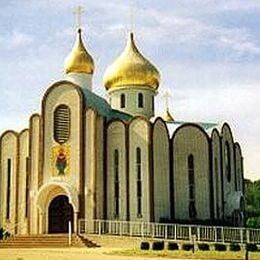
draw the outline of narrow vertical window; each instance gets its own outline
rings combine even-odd
[[[114,150],[114,204],[115,202],[114,207],[115,207],[114,211],[115,217],[118,217],[119,215],[119,152],[116,148],[116,150]]]
[[[138,93],[138,106],[139,108],[143,108],[143,94],[142,93]]]
[[[152,96],[152,111],[154,111],[154,96]]]
[[[30,161],[28,157],[26,159],[26,188],[25,201],[26,205],[25,203],[26,206],[25,211],[25,217],[27,218],[29,215],[29,179],[30,165]]]
[[[229,183],[231,180],[231,169],[230,154],[230,149],[228,141],[226,141],[224,148],[224,161],[225,171],[226,177]]]
[[[142,215],[142,180],[141,163],[141,151],[140,147],[137,147],[136,152],[136,165],[137,183],[137,214],[140,218]]]
[[[194,159],[193,155],[189,155],[188,158],[188,173],[189,191],[189,217],[193,219],[196,218],[197,215],[195,203],[195,183],[194,166]]]
[[[12,170],[11,163],[11,159],[8,159],[7,162],[7,188],[6,205],[6,219],[10,219],[10,204],[11,188],[11,174]]]
[[[126,105],[125,94],[121,94],[120,99],[120,106],[121,108],[125,108]]]
[[[60,105],[55,109],[54,114],[54,138],[57,143],[62,144],[67,142],[70,136],[70,109],[68,106],[64,105]]]
[[[236,191],[237,191],[241,190],[240,186],[241,188],[241,178],[240,180],[241,176],[241,173],[240,168],[237,168],[237,180]]]
[[[218,199],[219,193],[219,178],[218,173],[219,175],[218,170],[218,162],[217,157],[214,158],[215,170],[215,179],[216,195],[216,207],[217,217],[218,219],[220,214],[219,209],[220,211],[219,207],[219,203]]]

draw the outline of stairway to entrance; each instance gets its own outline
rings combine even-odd
[[[69,247],[69,239],[67,234],[48,234],[44,235],[19,235],[11,237],[5,240],[1,240],[0,243],[0,249],[3,248],[54,248]],[[71,242],[71,246],[74,247],[98,247],[98,245],[91,241],[87,239],[77,235],[72,235]]]

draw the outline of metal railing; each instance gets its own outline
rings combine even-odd
[[[78,225],[78,231],[80,235],[86,234],[113,235],[137,237],[155,238],[177,240],[186,240],[193,241],[195,237],[197,241],[220,242],[255,243],[260,244],[260,229],[256,229],[233,227],[208,226],[196,225],[168,224],[145,222],[118,221],[108,220],[88,220],[80,219]]]

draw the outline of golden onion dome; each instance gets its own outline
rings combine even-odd
[[[131,31],[128,42],[124,50],[121,54],[106,70],[104,75],[103,82],[107,90],[110,90],[127,86],[143,86],[148,87],[155,91],[158,87],[160,82],[160,74],[156,67],[140,53],[135,44],[134,39],[134,35]]]
[[[76,41],[73,48],[71,52],[68,56],[65,61],[65,72],[66,74],[71,73],[80,73],[93,74],[94,72],[94,62],[92,57],[91,56],[87,51],[83,43],[81,35],[81,29],[79,28],[77,32]]]
[[[169,122],[173,122],[174,120],[174,119],[169,110],[170,109],[167,109],[163,117],[164,121]]]

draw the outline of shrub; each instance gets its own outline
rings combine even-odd
[[[168,245],[168,250],[178,250],[179,248],[178,244],[173,242],[169,242]]]
[[[246,226],[252,228],[260,228],[260,218],[259,216],[257,217],[252,217],[248,218],[246,222]]]
[[[202,244],[198,244],[199,251],[200,250],[205,251],[209,251],[209,249],[210,249],[208,244],[204,243],[200,243]]]
[[[230,245],[230,251],[240,251],[241,249],[240,245],[238,244],[233,243],[231,244]]]
[[[140,249],[143,250],[149,250],[150,246],[149,242],[141,242],[141,244]]]
[[[249,251],[254,252],[258,251],[257,244],[249,243],[247,244],[246,245],[246,250]]]
[[[215,244],[215,250],[218,251],[226,251],[226,245],[224,244]]]
[[[188,251],[192,250],[194,246],[193,244],[183,244],[182,247],[183,250]]]
[[[162,241],[154,241],[152,247],[153,250],[163,250],[164,248],[164,242]]]

